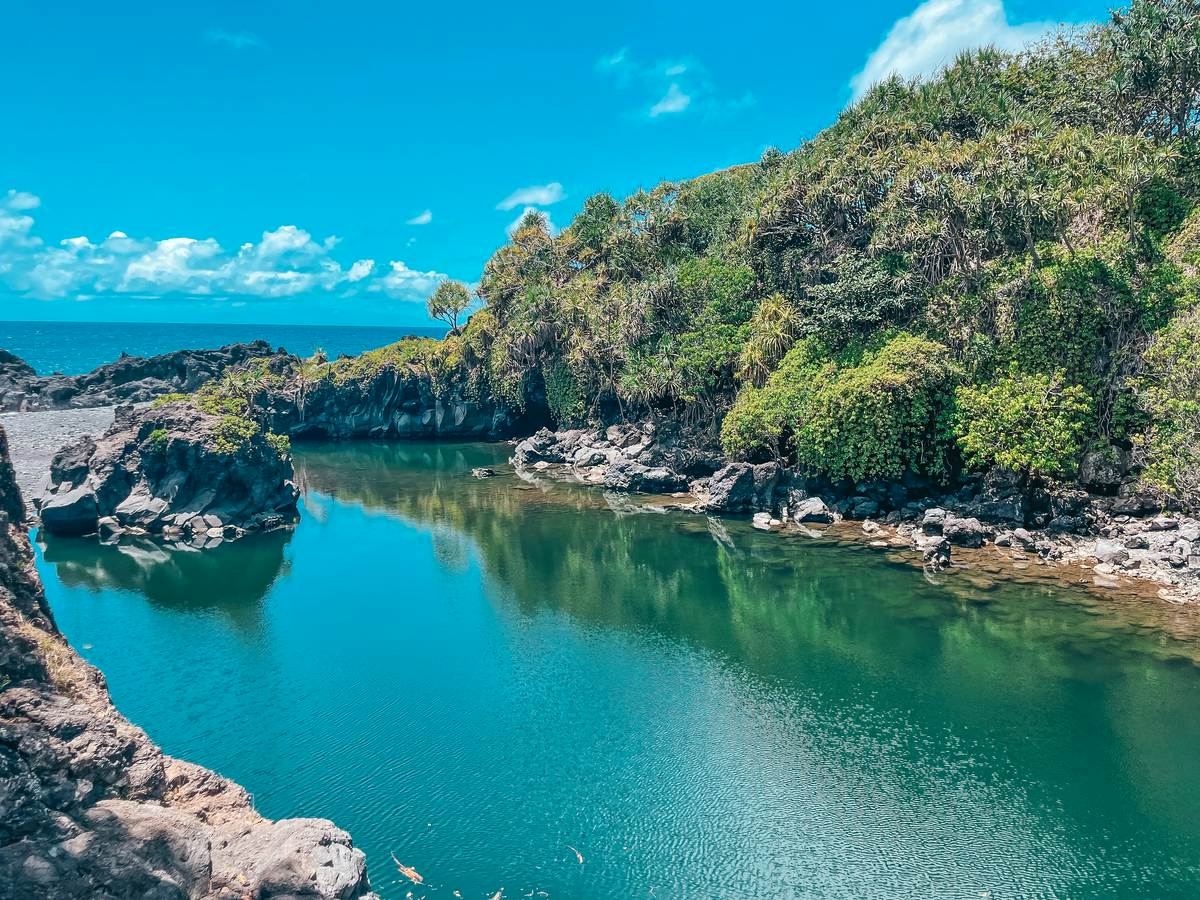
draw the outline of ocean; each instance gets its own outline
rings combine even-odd
[[[409,335],[440,337],[445,334],[445,327],[254,324],[201,324],[43,322],[0,322],[0,347],[25,360],[40,374],[80,374],[117,359],[123,353],[145,357],[182,349],[210,349],[233,343],[263,339],[294,354],[307,357],[320,347],[332,358],[345,354],[355,354],[389,344]]]

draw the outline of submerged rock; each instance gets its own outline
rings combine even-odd
[[[184,400],[149,409],[122,408],[108,432],[97,441],[87,437],[62,449],[54,458],[46,487],[34,503],[46,532],[58,535],[85,535],[104,530],[106,538],[131,529],[173,537],[234,537],[247,531],[269,529],[295,521],[298,492],[290,459],[257,426],[247,420],[203,412]]]
[[[5,679],[0,694],[0,900],[112,898],[188,898],[192,900],[281,897],[353,900],[372,898],[363,856],[345,832],[323,819],[266,820],[256,811],[245,789],[200,766],[168,757],[112,706],[102,675],[76,655],[56,628],[34,568],[32,550],[21,523],[24,511],[8,459],[7,438],[0,428],[0,669]]]

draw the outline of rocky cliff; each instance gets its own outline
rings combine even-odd
[[[436,393],[431,379],[400,366],[385,366],[368,373],[345,378],[323,377],[306,384],[293,372],[283,390],[276,390],[264,404],[271,431],[292,436],[341,438],[362,437],[418,439],[423,438],[500,439],[534,430],[526,423],[527,415],[496,399],[471,399],[458,389]]]
[[[363,853],[353,847],[350,836],[324,819],[266,820],[255,811],[246,790],[208,770],[167,756],[113,708],[102,675],[76,655],[57,630],[34,568],[31,548],[21,524],[24,508],[8,462],[7,439],[0,429],[0,900],[91,898],[340,898],[371,898]]]
[[[127,356],[82,375],[38,375],[32,367],[9,352],[0,350],[0,412],[106,406],[129,402],[143,402],[168,393],[188,393],[219,376],[228,368],[240,365],[251,359],[270,357],[275,353],[264,340],[251,343],[230,345],[216,350],[182,350],[149,358]]]
[[[52,534],[67,535],[101,534],[106,536],[126,531],[157,534],[169,539],[185,539],[202,542],[235,537],[246,531],[270,529],[294,521],[298,494],[285,442],[264,431],[252,419],[206,411],[185,399],[146,409],[119,408],[114,423],[99,440],[86,436],[58,451],[43,489],[34,500],[44,528]]]

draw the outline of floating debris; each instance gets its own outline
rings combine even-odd
[[[402,864],[393,852],[390,854],[392,859],[401,875],[405,877],[415,884],[423,884],[425,879],[413,868]]]

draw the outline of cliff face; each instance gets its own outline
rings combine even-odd
[[[112,706],[102,675],[76,655],[57,630],[33,566],[32,550],[21,524],[25,513],[9,462],[6,435],[0,429],[0,900],[55,898],[259,898],[271,897],[370,898],[364,855],[352,846],[349,835],[323,819],[266,820],[256,812],[245,789],[204,768],[168,757]]]
[[[51,409],[95,407],[148,401],[167,393],[188,393],[219,376],[227,369],[249,361],[273,356],[274,352],[264,340],[246,344],[235,344],[212,350],[182,350],[149,358],[127,356],[82,375],[39,375],[25,362],[7,351],[0,350],[0,412]]]
[[[446,396],[436,396],[429,378],[417,376],[402,368],[386,367],[374,373],[341,381],[330,378],[321,379],[302,389],[294,379],[284,391],[273,394],[268,403],[268,425],[273,432],[295,436],[342,438],[363,437],[419,439],[424,438],[499,439],[529,431],[521,413],[498,401],[481,401],[469,399],[456,392]]]

